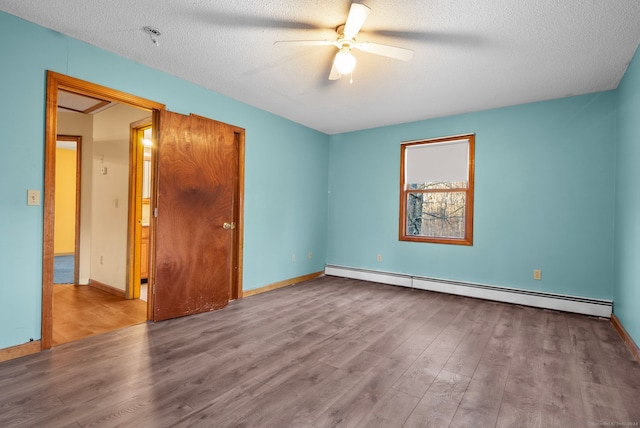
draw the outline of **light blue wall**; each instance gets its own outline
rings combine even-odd
[[[41,304],[42,207],[26,206],[27,189],[43,190],[44,140],[46,70],[52,70],[166,104],[168,110],[187,114],[191,112],[235,125],[246,129],[245,196],[244,289],[249,290],[283,280],[322,270],[326,255],[326,237],[328,136],[213,92],[6,14],[0,12],[0,124],[2,130],[0,168],[0,349],[40,338]],[[296,263],[291,262],[292,254],[296,254]],[[307,253],[312,252],[314,257],[309,261]]]
[[[618,136],[616,174],[615,263],[614,312],[636,344],[640,344],[640,180],[640,52],[637,51],[618,89]]]
[[[550,101],[460,115],[332,136],[330,146],[329,175],[328,264],[556,293],[606,299],[612,299],[615,129],[615,92],[611,91]],[[398,237],[400,142],[459,134],[476,133],[474,246],[465,246],[403,242]],[[533,269],[542,269],[542,281],[533,280]],[[382,254],[382,262],[376,262],[376,254]]]

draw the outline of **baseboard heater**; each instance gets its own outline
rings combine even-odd
[[[332,265],[325,265],[325,271],[326,275],[362,280],[412,288],[478,298],[542,308],[582,314],[601,317],[610,318],[612,311],[612,301],[608,300],[588,298],[550,293],[462,282],[363,269]]]

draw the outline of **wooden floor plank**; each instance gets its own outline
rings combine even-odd
[[[503,395],[508,369],[508,362],[509,358],[503,359],[481,360],[477,367],[465,392],[450,425],[452,427],[460,427],[481,426],[485,427],[495,426],[497,419],[499,410]]]
[[[572,346],[567,323],[567,314],[551,311],[545,311],[546,322],[545,327],[544,351],[541,378],[544,382],[541,398],[542,426],[586,426],[588,422],[584,421],[584,410],[580,386],[580,379],[578,375],[578,364],[576,356],[571,352]]]
[[[147,321],[147,302],[138,299],[129,300],[110,294],[91,286],[75,286],[71,284],[54,284],[53,291],[53,346],[81,339],[85,337],[101,334],[121,328]]]
[[[245,426],[249,427],[270,426],[277,426],[275,421],[283,414],[289,415],[295,412],[297,402],[301,396],[321,384],[338,369],[323,363],[318,363],[310,367],[306,365],[301,366],[299,371],[289,371],[287,379],[275,385],[267,391],[257,396],[255,400],[234,412],[228,424],[220,421],[218,415],[214,415],[216,426]]]
[[[308,390],[302,393],[295,402],[293,402],[290,410],[272,416],[271,422],[273,427],[314,427],[313,422],[335,402],[343,392],[353,387],[362,379],[363,373],[358,371],[348,372],[338,369],[336,369],[333,374],[319,384],[315,386],[313,390]]]
[[[65,405],[54,393],[40,389],[42,390],[33,390],[30,395],[16,397],[2,402],[0,409],[0,426],[37,426],[37,420],[52,413],[56,413],[60,409],[64,409]]]
[[[419,403],[402,426],[404,428],[409,428],[448,427],[457,409],[470,380],[469,377],[441,370]]]
[[[609,323],[601,319],[342,278],[322,277],[313,280],[231,302],[225,309],[156,323],[143,323],[56,346],[51,350],[0,363],[0,426],[19,427],[141,426],[289,427],[302,428],[348,427],[589,426],[632,426],[640,421],[640,368]],[[102,309],[100,314],[111,315],[118,309]]]
[[[356,427],[362,419],[368,416],[379,401],[383,397],[393,384],[412,362],[412,358],[396,358],[386,357],[379,363],[355,385],[339,396],[333,404],[314,421],[314,425],[319,428],[330,427]]]
[[[408,369],[394,384],[394,388],[419,398],[421,398],[472,326],[475,321],[487,307],[482,302],[465,299],[462,306],[455,306],[454,311],[444,315],[429,326],[429,330],[435,338]]]
[[[546,326],[546,318],[544,312],[536,310],[527,310],[523,312],[517,334],[512,340],[512,353],[496,426],[501,427],[517,426],[522,427],[541,427],[542,420],[541,397],[544,386],[542,382],[543,358],[545,339],[544,334]]]
[[[482,314],[473,324],[466,335],[453,352],[443,368],[448,371],[470,377],[474,372],[480,358],[505,305],[484,302],[486,307],[483,310]]]
[[[378,428],[401,427],[420,400],[417,398],[392,388],[385,394],[382,398],[371,410],[367,415],[357,426],[359,428]]]
[[[545,353],[541,378],[544,382],[541,398],[541,406],[542,420],[541,427],[586,426],[587,424],[584,418],[584,409],[580,387],[575,368],[575,361],[570,357],[556,353]]]
[[[519,339],[518,333],[521,329],[522,320],[525,316],[528,309],[514,306],[505,307],[496,324],[457,409],[451,421],[450,427],[487,426],[494,426],[497,420],[509,368],[516,348],[515,341]]]

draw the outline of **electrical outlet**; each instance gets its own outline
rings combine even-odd
[[[313,257],[313,255],[311,251],[309,252],[308,253],[308,259],[310,259],[310,261]]]
[[[537,269],[534,269],[533,274],[533,278],[536,280],[541,280],[541,270]]]
[[[100,265],[104,264],[103,263],[103,257],[101,254],[100,259]]]
[[[377,262],[381,262],[382,260],[382,256],[381,254],[377,254]]]

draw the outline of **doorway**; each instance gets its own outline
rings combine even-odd
[[[54,255],[54,284],[71,284],[78,285],[79,277],[79,252],[80,236],[79,231],[81,187],[81,180],[82,136],[58,135],[56,141],[56,157],[55,186],[57,190],[55,196]]]
[[[130,129],[131,123],[145,117],[151,122],[150,112],[95,96],[88,96],[64,90],[58,90],[57,133],[79,134],[77,138],[59,136],[56,143],[55,172],[55,202],[53,313],[53,346],[147,321],[146,302],[125,297],[128,226],[128,183],[130,179],[129,161]],[[84,137],[82,154],[71,144]],[[64,261],[70,265],[71,277],[64,277]]]
[[[240,298],[242,286],[243,199],[244,179],[244,130],[199,116],[184,116],[166,111],[164,105],[128,94],[49,71],[47,75],[47,107],[46,122],[44,204],[42,325],[42,349],[49,349],[52,345],[54,203],[55,146],[58,94],[64,91],[124,104],[151,112],[153,133],[150,164],[151,177],[157,177],[159,170],[170,180],[151,179],[149,204],[150,220],[147,319],[161,320],[168,316],[160,316],[155,302],[183,302],[194,298],[205,301],[208,297],[206,288],[222,269],[229,282],[222,284],[226,300]],[[226,193],[217,198],[206,198],[207,204],[197,203],[182,208],[184,198],[204,202],[202,195],[214,195],[216,182],[188,181],[204,173],[210,175],[210,161],[220,157],[226,158],[225,171],[213,173],[217,179],[224,177]],[[187,180],[174,180],[170,178],[175,172],[175,161],[160,168],[161,159],[171,159],[171,153],[187,153],[194,148],[199,149],[198,156],[184,157],[181,161],[194,161],[187,170],[178,171],[178,176]],[[180,217],[172,214],[182,210],[209,230],[202,228],[195,234],[188,230],[180,230]],[[130,194],[125,202],[129,202],[129,226],[127,236],[128,248],[139,248],[132,223],[136,221]],[[169,317],[181,316],[221,307],[205,303],[194,308],[184,306],[181,311],[171,313]],[[177,195],[170,211],[158,206],[157,195],[166,192],[160,200],[169,201],[168,194]],[[136,265],[134,250],[129,250],[126,258],[127,270]],[[205,239],[193,240],[193,236],[217,236],[215,243],[225,242],[223,246],[211,246],[212,241]],[[211,212],[224,212],[224,219],[213,222],[201,221],[211,218]],[[177,129],[176,119],[183,123],[192,122],[185,129]],[[135,287],[129,287],[127,292],[134,296]],[[209,269],[211,261],[216,261],[214,270]],[[159,219],[162,229],[156,234]],[[160,251],[160,266],[155,265]],[[156,280],[163,286],[156,290]],[[227,207],[223,210],[215,204],[222,204]],[[104,174],[109,174],[109,168],[105,166]],[[180,259],[189,263],[179,264]]]
[[[56,314],[58,327],[72,326],[68,331],[75,335],[56,334],[56,343],[61,336],[76,338],[75,331],[86,331],[86,335],[97,334],[122,326],[122,319],[138,311],[128,307],[132,302],[125,300],[124,287],[111,287],[112,283],[106,275],[113,273],[109,263],[125,265],[118,261],[114,262],[115,253],[106,246],[117,234],[124,243],[121,252],[123,261],[128,260],[126,254],[128,198],[128,162],[124,162],[124,171],[117,170],[128,157],[129,133],[129,119],[124,128],[124,152],[112,142],[119,139],[110,135],[111,127],[107,124],[98,131],[99,126],[91,115],[106,114],[114,109],[108,105],[117,104],[127,108],[135,107],[141,110],[137,117],[150,116],[153,109],[162,108],[160,104],[119,93],[69,77],[50,72],[47,75],[47,111],[45,153],[45,178],[43,198],[44,212],[42,322],[42,349],[48,349],[54,344],[53,325]],[[91,151],[87,150],[84,162],[88,167],[83,171],[89,184],[84,191],[85,197],[82,205],[86,208],[76,220],[84,231],[76,236],[80,241],[75,266],[79,271],[76,287],[66,288],[53,285],[53,267],[56,209],[54,204],[56,191],[55,180],[56,163],[55,146],[61,123],[58,105],[74,105],[69,113],[85,118],[74,124],[87,134],[85,147],[91,147]],[[110,227],[99,238],[86,229],[108,220],[118,213],[125,213],[120,228],[122,232],[109,235]],[[114,180],[124,181],[124,194],[115,194],[110,191]],[[84,312],[88,315],[78,317],[82,321],[66,316],[72,312],[80,315]],[[138,322],[148,320],[146,304],[143,303],[144,313]],[[90,195],[105,196],[97,201],[87,198],[87,191]],[[54,308],[54,290],[60,307]],[[124,285],[125,268],[121,267]],[[123,315],[114,320],[111,315]],[[93,138],[100,133],[103,137]],[[121,288],[122,295],[116,295]],[[96,113],[101,109],[107,109],[100,113]],[[133,323],[129,318],[125,323]],[[97,150],[98,143],[103,146]]]

